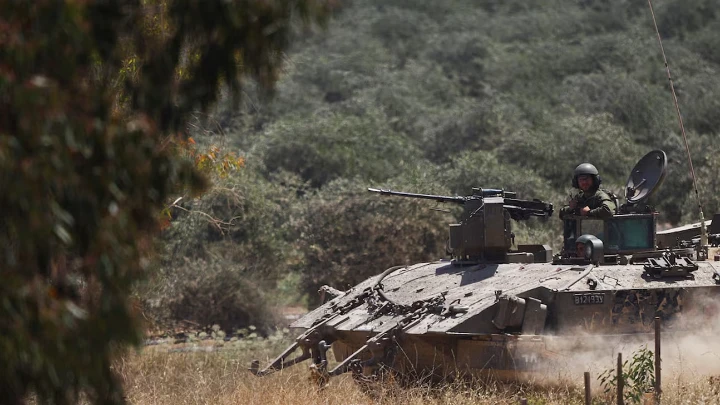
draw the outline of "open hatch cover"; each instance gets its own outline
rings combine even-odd
[[[665,176],[667,163],[667,157],[664,151],[659,150],[655,150],[650,152],[640,159],[633,169],[626,184],[626,199],[628,204],[635,205],[646,202],[662,182]]]

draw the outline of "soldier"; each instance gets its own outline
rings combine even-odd
[[[595,166],[589,163],[582,163],[575,168],[572,185],[580,190],[578,194],[572,197],[568,205],[561,209],[559,215],[561,220],[568,215],[578,215],[602,219],[612,217],[616,210],[616,205],[608,194],[599,188],[601,181],[598,171]]]

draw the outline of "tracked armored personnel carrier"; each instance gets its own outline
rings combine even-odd
[[[625,200],[611,218],[603,220],[573,215],[563,217],[564,247],[557,255],[548,245],[515,245],[510,220],[522,221],[532,217],[551,217],[554,206],[543,201],[518,199],[515,193],[498,189],[474,189],[473,195],[462,197],[437,196],[368,189],[379,194],[427,199],[463,205],[464,211],[459,223],[449,225],[448,259],[390,268],[344,292],[326,288],[336,296],[290,325],[304,330],[295,343],[262,370],[258,361],[252,362],[251,371],[260,377],[308,359],[315,374],[321,381],[346,372],[369,377],[388,367],[398,373],[443,376],[462,374],[474,375],[492,372],[495,377],[512,379],[527,371],[536,371],[557,357],[558,342],[572,342],[594,336],[606,339],[651,333],[655,317],[661,317],[665,331],[696,331],[710,319],[717,319],[720,294],[720,262],[707,260],[713,249],[704,240],[716,246],[720,240],[720,214],[708,223],[710,236],[699,238],[699,226],[656,232],[658,214],[648,199],[664,178],[667,159],[663,151],[653,151],[641,159],[629,175]],[[331,347],[334,363],[327,358]]]

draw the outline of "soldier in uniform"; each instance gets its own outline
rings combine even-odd
[[[559,214],[561,220],[567,215],[578,215],[602,219],[612,217],[616,210],[616,205],[608,194],[599,188],[601,181],[598,171],[595,166],[589,163],[582,163],[575,168],[572,185],[580,190],[576,195],[571,198],[568,205],[562,208]]]

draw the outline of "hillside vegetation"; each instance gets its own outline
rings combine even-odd
[[[568,199],[572,169],[584,160],[594,163],[602,174],[604,187],[621,195],[633,163],[651,149],[663,149],[671,160],[666,180],[654,198],[664,223],[675,224],[698,219],[687,157],[678,126],[667,79],[646,2],[625,0],[357,0],[343,2],[326,31],[300,36],[287,56],[286,69],[273,97],[247,88],[239,107],[222,103],[209,117],[201,117],[193,137],[200,145],[220,145],[246,158],[244,168],[216,181],[213,189],[200,200],[183,199],[164,235],[166,250],[153,280],[142,291],[148,315],[155,321],[182,320],[202,325],[217,323],[228,329],[249,324],[268,329],[274,323],[269,307],[296,304],[317,304],[317,288],[325,282],[342,289],[393,265],[436,259],[444,255],[445,225],[458,214],[451,206],[448,213],[432,210],[434,203],[384,198],[365,192],[368,186],[438,194],[469,195],[473,186],[502,188],[517,191],[521,197],[552,201],[558,208]],[[720,126],[720,3],[713,0],[656,0],[655,8],[682,110],[706,216],[720,211],[720,142],[717,131]],[[556,217],[547,222],[533,221],[515,226],[519,242],[534,240],[556,243],[561,229]]]

